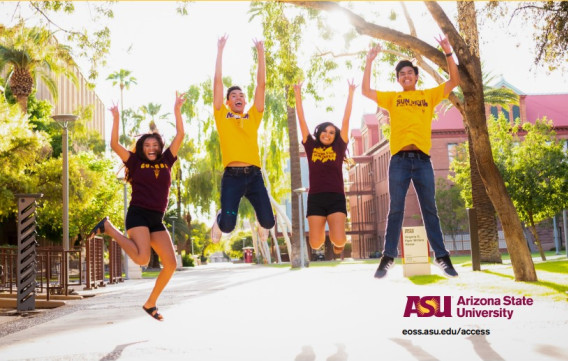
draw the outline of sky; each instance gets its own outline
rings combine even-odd
[[[253,63],[252,38],[262,39],[262,28],[259,21],[249,22],[248,1],[219,2],[197,1],[188,5],[189,16],[182,16],[176,13],[177,2],[119,1],[113,7],[115,18],[107,22],[111,30],[112,44],[106,66],[99,69],[100,76],[96,83],[96,93],[107,106],[120,100],[119,89],[106,79],[109,74],[122,68],[130,70],[138,82],[124,94],[124,108],[137,108],[150,102],[161,104],[163,113],[172,112],[176,90],[184,91],[192,84],[197,84],[213,77],[218,38],[227,33],[229,37],[224,53],[223,75],[232,77],[235,84],[246,86],[250,80],[250,70]],[[523,41],[529,37],[522,29],[509,29],[513,36],[498,27],[491,28],[491,22],[485,22],[488,29],[482,31],[481,56],[486,68],[497,76],[503,75],[508,82],[526,93],[558,93],[568,91],[568,76],[559,71],[549,74],[542,68],[535,68],[532,62],[534,56],[530,52],[530,41]],[[340,125],[347,93],[347,79],[354,78],[357,84],[361,83],[362,72],[358,69],[346,70],[335,84],[327,89],[326,100],[323,104],[314,104],[308,97],[305,101],[305,111],[310,129],[321,122],[330,120]],[[435,46],[434,37],[441,33],[421,3],[411,2],[407,4],[415,19],[420,37]],[[364,99],[358,91],[354,99],[351,128],[358,128],[363,114],[374,112],[375,105],[371,100]],[[300,63],[307,65],[308,55],[316,48],[323,50],[336,46],[338,50],[344,42],[340,37],[325,44],[311,33],[306,35],[305,54]],[[76,2],[77,11],[73,18],[62,17],[64,25],[90,24],[89,2]],[[371,81],[374,88],[385,90],[397,90],[399,85],[388,81],[390,69],[384,69]],[[15,3],[4,3],[0,15],[1,22],[8,25],[13,18]],[[397,4],[376,2],[369,5],[369,11],[381,11],[388,15],[390,6],[400,10]],[[354,47],[362,50],[367,48],[373,39],[361,35],[354,42]],[[326,15],[338,30],[349,26],[343,18]],[[404,32],[409,32],[402,18],[395,22],[383,24]],[[442,6],[450,13],[455,12],[455,2],[441,2]],[[86,75],[89,67],[84,60],[77,60]],[[109,113],[107,117],[107,140],[110,135],[111,118]],[[334,106],[335,111],[331,113],[324,112],[327,105]],[[165,134],[174,130],[167,124],[163,124]],[[429,78],[425,76],[425,86],[434,85]]]

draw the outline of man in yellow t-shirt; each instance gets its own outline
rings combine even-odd
[[[265,97],[265,63],[264,46],[262,41],[254,41],[258,56],[257,84],[254,99],[254,103],[249,110],[245,112],[246,98],[240,87],[234,85],[227,90],[225,103],[224,101],[222,75],[222,55],[228,36],[226,35],[218,39],[218,48],[213,89],[214,118],[219,135],[223,166],[225,167],[221,187],[221,209],[216,215],[211,231],[212,242],[219,242],[223,233],[230,233],[235,227],[240,200],[244,196],[248,199],[255,210],[260,227],[259,235],[262,242],[268,238],[268,230],[274,226],[275,220],[267,190],[262,177],[258,143],[258,129],[263,116]]]
[[[457,277],[458,275],[453,266],[448,252],[445,247],[435,201],[435,179],[430,159],[431,137],[431,124],[435,107],[442,100],[460,83],[459,74],[448,39],[444,36],[436,39],[446,56],[450,80],[434,88],[423,90],[417,90],[418,68],[407,60],[400,61],[396,67],[396,77],[403,90],[402,92],[382,92],[370,88],[370,76],[372,63],[381,50],[379,45],[370,50],[367,56],[362,85],[362,94],[374,101],[381,107],[389,111],[391,131],[389,143],[391,154],[389,166],[389,194],[390,202],[383,255],[375,274],[375,278],[384,278],[389,270],[394,264],[394,260],[398,255],[398,246],[404,215],[405,199],[411,180],[417,193],[424,224],[430,244],[435,254],[434,263],[441,268],[444,274],[449,277]]]

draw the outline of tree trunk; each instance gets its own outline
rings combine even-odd
[[[541,256],[542,261],[546,261],[546,257],[540,241],[536,227],[533,220],[531,218],[529,229],[532,234],[534,238],[534,243],[537,247]]]
[[[501,255],[499,251],[497,224],[495,214],[495,210],[488,196],[477,166],[476,156],[473,150],[471,135],[467,126],[465,126],[468,137],[469,147],[470,175],[472,187],[472,196],[473,206],[476,210],[476,216],[478,227],[478,235],[480,250],[480,262],[502,263]],[[476,17],[471,15],[475,14],[475,4],[470,1],[457,2],[458,14],[458,24],[464,40],[469,47],[471,53],[479,57],[479,37],[477,27]],[[464,112],[463,108],[459,110],[464,120],[468,114]]]
[[[292,244],[292,253],[290,256],[291,268],[298,268],[308,265],[309,260],[305,260],[304,265],[301,264],[301,248],[300,243],[301,239],[300,235],[299,218],[299,202],[297,193],[294,192],[294,190],[302,187],[300,162],[299,153],[299,145],[297,131],[296,111],[294,107],[287,106],[288,137],[289,139],[290,165],[291,182],[292,226],[291,242]],[[288,89],[287,87],[286,92],[287,94]]]
[[[478,228],[478,235],[480,251],[480,261],[491,263],[502,263],[501,254],[499,250],[497,222],[496,223],[495,209],[488,195],[480,175],[475,155],[473,148],[471,136],[467,129],[469,146],[470,174],[472,189],[472,194],[473,206],[476,210],[476,216]]]

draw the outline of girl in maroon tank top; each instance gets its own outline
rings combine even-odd
[[[352,108],[353,96],[356,85],[352,81],[348,81],[349,91],[347,102],[344,113],[341,130],[328,121],[317,126],[313,137],[309,132],[304,114],[301,92],[302,82],[294,85],[297,115],[302,135],[302,143],[306,151],[309,169],[309,184],[307,214],[309,229],[309,242],[312,249],[320,249],[325,242],[325,224],[329,226],[329,236],[335,254],[339,255],[343,251],[346,241],[345,224],[347,213],[343,179],[342,166],[348,142],[349,122]]]
[[[117,105],[110,108],[113,116],[113,125],[111,135],[111,147],[124,163],[126,168],[126,180],[132,184],[132,196],[125,221],[128,237],[124,236],[110,221],[108,217],[104,217],[92,230],[90,236],[102,233],[106,234],[113,238],[137,265],[147,265],[150,259],[151,247],[155,250],[159,257],[163,266],[158,276],[154,287],[149,297],[142,307],[150,316],[160,321],[164,319],[156,307],[157,299],[169,281],[177,266],[176,257],[171,238],[163,222],[163,216],[167,206],[171,181],[171,167],[177,159],[177,153],[184,136],[183,120],[181,116],[181,108],[185,101],[185,94],[176,93],[174,111],[176,123],[176,134],[170,146],[164,151],[164,144],[160,135],[155,133],[145,134],[137,141],[135,151],[131,152],[119,143],[119,114]]]

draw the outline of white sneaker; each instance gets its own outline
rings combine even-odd
[[[213,243],[217,243],[221,240],[222,236],[222,232],[219,227],[217,221],[218,217],[221,212],[221,210],[219,210],[215,216],[213,226],[212,224],[211,231],[211,239]]]

